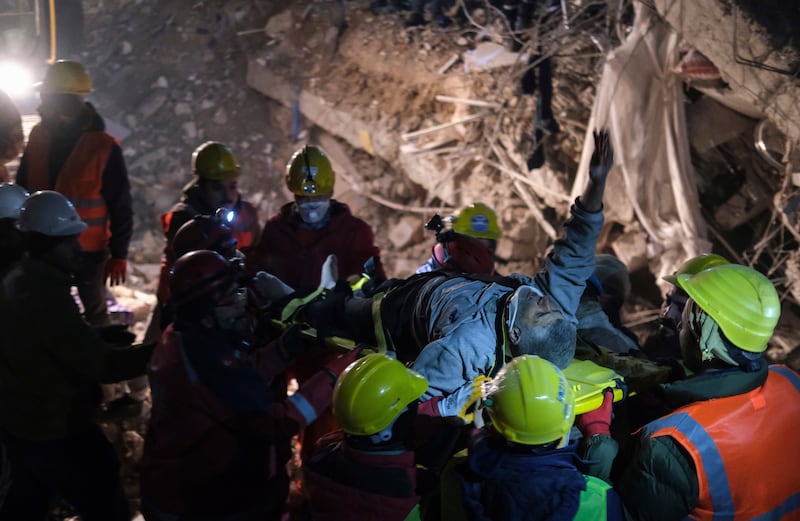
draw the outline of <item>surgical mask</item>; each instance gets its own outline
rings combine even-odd
[[[325,201],[305,202],[296,204],[301,218],[305,223],[312,224],[318,223],[324,219],[328,211],[330,204],[330,200]]]

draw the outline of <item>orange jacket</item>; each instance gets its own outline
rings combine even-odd
[[[53,187],[50,180],[49,166],[50,134],[41,124],[37,124],[31,131],[26,151],[27,163],[27,187],[31,192],[39,190],[54,190],[64,195],[73,203],[79,216],[89,226],[80,234],[80,242],[83,249],[88,252],[102,251],[107,249],[111,234],[109,220],[108,209],[101,193],[103,172],[115,141],[113,137],[102,131],[87,131],[83,133],[61,169]]]
[[[690,404],[645,426],[644,433],[650,437],[669,436],[683,447],[690,456],[697,472],[699,495],[697,506],[690,514],[690,518],[700,520],[797,519],[800,514],[800,451],[796,439],[800,426],[800,376],[785,366],[771,365],[766,383],[748,393]]]

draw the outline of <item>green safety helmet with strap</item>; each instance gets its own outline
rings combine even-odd
[[[727,264],[730,262],[720,255],[711,253],[706,253],[691,258],[684,262],[677,271],[672,275],[668,275],[661,278],[666,281],[676,285],[678,275],[684,274],[689,275],[693,275],[711,267]]]
[[[513,359],[500,370],[495,379],[496,390],[489,395],[486,402],[486,409],[493,426],[506,440],[525,445],[541,445],[564,439],[571,428],[575,417],[575,402],[572,389],[562,372],[553,364],[535,355],[523,355]]]
[[[452,228],[454,232],[471,237],[494,240],[499,240],[501,233],[496,214],[493,210],[483,203],[477,202],[461,209],[452,219]]]
[[[92,92],[92,81],[85,69],[79,62],[68,60],[59,60],[52,64],[46,72],[44,80],[34,86],[42,94],[67,94],[85,96]]]
[[[735,346],[745,351],[756,353],[764,353],[780,316],[780,299],[772,282],[764,275],[750,267],[734,264],[725,264],[711,267],[692,275],[688,274],[678,274],[676,284],[685,291],[700,308],[716,322],[727,339]]]
[[[207,141],[196,148],[192,156],[192,168],[193,174],[201,178],[213,181],[220,181],[238,178],[241,173],[240,167],[236,160],[234,155],[230,148],[222,143],[214,141]]]
[[[322,149],[313,145],[306,145],[294,153],[287,165],[285,179],[288,188],[295,196],[323,196],[332,194],[335,182],[335,174],[330,161]]]
[[[344,432],[352,435],[369,436],[379,433],[391,425],[407,406],[423,395],[428,388],[428,384],[424,377],[412,370],[405,367],[402,363],[383,354],[370,354],[357,360],[346,368],[338,379],[333,392],[332,405],[333,414]]]

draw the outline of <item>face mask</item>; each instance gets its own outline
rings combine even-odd
[[[306,223],[311,224],[317,223],[323,219],[326,215],[330,205],[330,200],[322,201],[298,203],[297,207],[302,220]]]

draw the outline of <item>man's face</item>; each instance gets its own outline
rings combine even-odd
[[[560,312],[554,308],[547,297],[539,295],[535,292],[524,287],[517,289],[519,293],[516,304],[516,316],[511,318],[511,328],[509,332],[509,338],[512,343],[518,343],[522,333],[521,328],[526,327],[542,327],[556,320],[563,318]]]
[[[298,212],[302,220],[309,224],[314,224],[323,220],[327,214],[329,208],[331,195],[327,195],[309,196],[295,196],[295,201]]]
[[[79,234],[61,238],[49,253],[47,257],[48,262],[63,271],[69,274],[75,274],[81,266],[83,258],[83,251],[78,238]]]
[[[699,372],[702,368],[702,358],[701,349],[699,341],[699,332],[695,330],[695,326],[691,319],[691,312],[693,307],[697,305],[690,299],[687,301],[682,313],[681,326],[679,330],[679,336],[680,348],[683,360],[687,367],[695,372]]]
[[[57,130],[68,126],[74,122],[78,117],[83,109],[84,105],[82,98],[80,96],[68,94],[40,94],[41,103],[38,108],[43,124],[52,130]]]
[[[216,209],[221,208],[232,209],[238,202],[240,195],[238,189],[238,184],[237,179],[229,179],[220,181],[204,181],[201,188],[205,201],[209,207]]]

